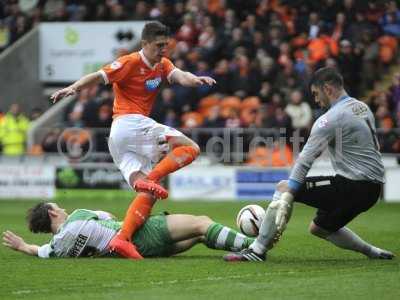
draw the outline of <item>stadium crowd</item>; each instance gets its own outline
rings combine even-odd
[[[0,9],[0,49],[7,47],[32,27],[43,21],[110,21],[133,20],[159,20],[171,28],[172,36],[169,54],[176,66],[199,75],[210,75],[218,81],[214,87],[203,86],[195,89],[174,85],[164,87],[155,105],[152,117],[157,121],[173,127],[190,128],[287,128],[289,133],[297,128],[306,137],[312,123],[321,113],[309,93],[307,82],[313,71],[322,66],[330,66],[338,68],[344,77],[346,88],[351,96],[360,97],[368,103],[375,114],[378,128],[382,128],[380,139],[382,151],[400,153],[399,135],[390,129],[400,127],[400,75],[395,75],[390,90],[382,91],[374,86],[391,64],[397,63],[398,42],[400,35],[400,12],[396,1],[368,1],[346,0],[301,1],[271,0],[226,1],[218,0],[157,1],[97,0],[84,1],[70,0],[47,0],[31,1],[36,4],[23,11],[17,1],[9,0]],[[68,107],[65,113],[65,126],[90,127],[109,127],[112,120],[112,93],[108,87],[100,86],[79,94],[76,101]],[[106,145],[99,142],[99,148],[106,151]],[[127,53],[133,49],[123,49],[120,53]]]

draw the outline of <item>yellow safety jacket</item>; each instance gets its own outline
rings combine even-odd
[[[25,153],[25,149],[27,137],[27,131],[31,122],[24,115],[20,115],[15,118],[11,113],[7,113],[0,121],[0,142],[2,146],[2,153],[5,155],[21,155]]]

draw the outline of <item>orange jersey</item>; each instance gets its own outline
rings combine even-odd
[[[101,69],[105,82],[113,84],[113,89],[115,98],[113,108],[113,117],[128,114],[140,114],[146,116],[150,114],[153,104],[162,82],[171,74],[175,67],[171,61],[166,58],[162,58],[161,62],[156,64],[152,67],[144,56],[142,52],[136,52],[119,58],[117,60]]]

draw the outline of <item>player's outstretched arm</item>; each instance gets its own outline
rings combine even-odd
[[[19,236],[10,231],[6,231],[4,232],[3,233],[3,245],[12,249],[16,251],[22,252],[26,254],[31,255],[38,256],[38,250],[39,246],[31,244],[28,244]]]
[[[67,87],[57,91],[51,95],[51,99],[54,103],[63,98],[69,96],[76,94],[79,91],[95,84],[104,83],[103,75],[99,72],[95,72],[87,75],[86,75],[71,85]]]
[[[208,76],[197,76],[189,72],[185,72],[179,69],[176,69],[172,74],[170,80],[170,82],[175,82],[183,86],[190,87],[197,87],[206,84],[211,86],[217,83],[216,82],[213,78],[212,78]]]

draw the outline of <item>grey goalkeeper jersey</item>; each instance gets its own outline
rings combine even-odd
[[[308,172],[316,158],[328,147],[329,155],[335,173],[352,180],[363,180],[384,183],[384,170],[376,134],[375,122],[374,117],[368,106],[364,103],[348,96],[344,96],[337,102],[323,115],[317,119],[312,128],[310,136],[291,172],[290,179],[303,183]]]
[[[109,255],[109,251],[107,247],[110,241],[115,235],[121,227],[121,223],[112,219],[108,213],[100,211],[95,211],[83,209],[79,209],[71,213],[67,219],[62,225],[49,243],[38,248],[38,256],[42,258],[61,257],[76,257],[99,256]]]

